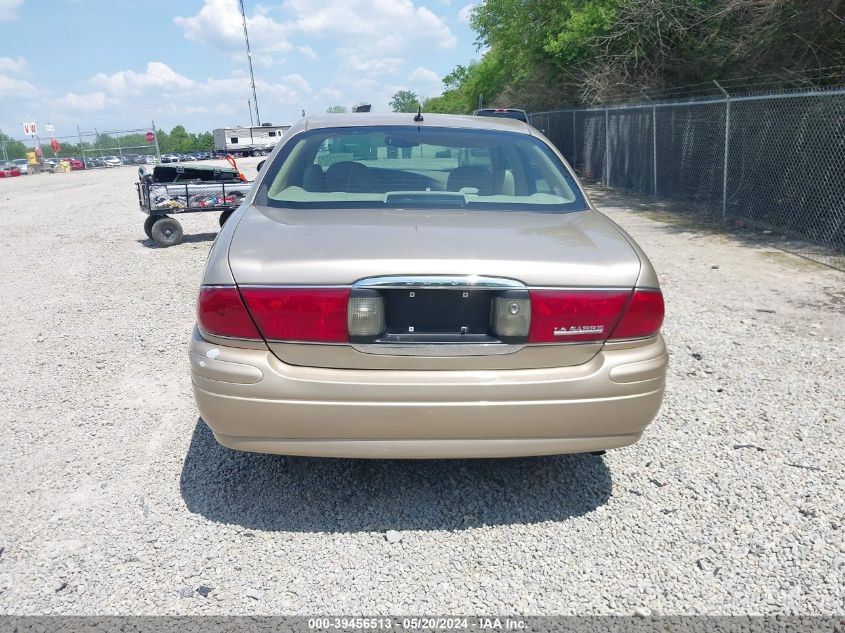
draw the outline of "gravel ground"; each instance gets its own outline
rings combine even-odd
[[[690,228],[645,203],[596,191],[593,196],[650,254],[664,286],[668,315],[664,330],[672,355],[665,407],[639,444],[598,457],[579,456],[491,461],[372,462],[249,455],[220,448],[196,414],[186,353],[202,266],[218,225],[215,214],[186,216],[186,244],[159,250],[144,239],[133,187],[133,168],[106,171],[34,176],[0,182],[3,318],[0,330],[0,503],[0,612],[16,614],[407,613],[640,614],[831,614],[845,610],[845,439],[843,413],[845,275],[782,253],[762,242]]]

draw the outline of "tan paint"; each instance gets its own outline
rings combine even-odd
[[[602,450],[634,443],[657,413],[662,400],[668,355],[661,337],[596,345],[527,346],[511,354],[463,357],[430,357],[365,354],[347,346],[271,344],[202,337],[195,329],[190,355],[195,396],[200,412],[222,444],[241,450],[287,454],[362,457],[498,457]],[[209,256],[203,284],[347,285],[366,277],[382,275],[487,275],[515,279],[531,287],[658,287],[656,274],[644,253],[625,232],[594,209],[564,214],[462,211],[333,210],[303,211],[254,207],[253,202],[258,183],[218,236]],[[295,124],[268,160],[274,160],[283,146],[303,130],[330,126],[415,125],[410,115],[364,115],[311,117]],[[517,131],[546,140],[537,130],[513,120],[426,114],[424,125]]]
[[[361,441],[390,441],[411,442],[400,451],[405,457],[483,456],[501,453],[503,440],[533,440],[512,446],[510,454],[539,454],[577,450],[587,444],[594,450],[619,446],[619,436],[626,436],[624,443],[634,442],[655,416],[662,400],[667,355],[662,338],[656,337],[646,345],[596,354],[592,360],[577,366],[526,370],[398,371],[333,369],[285,365],[269,351],[229,348],[204,341],[196,330],[191,345],[194,392],[202,417],[225,444],[238,448],[297,454],[364,456],[377,449],[356,444]],[[209,349],[220,350],[213,376],[195,360],[204,358]],[[242,367],[251,366],[263,374],[260,382],[244,385]],[[613,382],[610,372],[622,370],[626,382]],[[231,365],[231,383],[220,379],[226,365]],[[642,366],[641,380],[635,380],[638,366]],[[484,442],[497,439],[496,448]]]

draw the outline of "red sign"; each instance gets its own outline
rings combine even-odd
[[[52,138],[50,143],[52,150],[53,148],[54,153],[58,153],[59,152],[61,148],[60,144],[57,139],[53,138]]]
[[[145,139],[149,144],[153,144],[155,141],[155,135],[152,131],[148,131],[145,135]]]

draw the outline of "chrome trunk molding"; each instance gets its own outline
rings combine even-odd
[[[407,343],[403,344],[393,343],[352,344],[351,347],[360,353],[397,356],[421,356],[436,357],[501,355],[515,353],[523,349],[524,345],[509,345],[501,343]]]
[[[514,279],[473,275],[461,275],[457,276],[445,275],[400,275],[394,276],[369,277],[356,281],[352,286],[358,288],[389,289],[410,289],[414,288],[429,289],[437,288],[460,289],[526,289],[526,285]]]

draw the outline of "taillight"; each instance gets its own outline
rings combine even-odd
[[[255,339],[260,340],[261,336],[245,307],[237,288],[233,287],[203,287],[200,291],[197,308],[198,323],[201,330],[209,334],[218,336],[243,339]]]
[[[605,340],[618,322],[623,309],[631,295],[630,291],[556,290],[530,290],[531,306],[531,323],[528,339],[529,343],[561,343]]]
[[[610,336],[611,339],[627,339],[648,337],[656,334],[660,329],[664,316],[664,305],[662,292],[658,290],[648,290],[638,289],[634,291],[630,302],[622,318]]]
[[[342,288],[270,288],[241,288],[241,293],[248,309],[264,338],[277,341],[348,343],[347,323],[347,306],[350,290]]]

